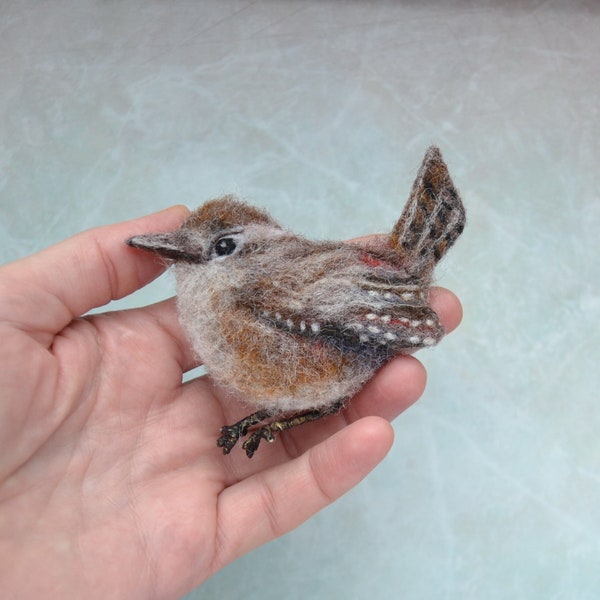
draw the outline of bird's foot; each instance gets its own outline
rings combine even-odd
[[[217,446],[223,448],[223,454],[229,454],[232,449],[240,438],[241,434],[240,429],[237,424],[230,426],[225,426],[221,427],[220,432],[222,434],[217,440]]]
[[[343,408],[345,400],[341,400],[330,406],[311,410],[276,419],[252,432],[242,446],[249,459],[253,456],[263,439],[271,444],[275,439],[275,434],[292,428],[307,422],[313,421],[338,412]],[[224,454],[228,454],[240,438],[246,435],[250,427],[264,421],[270,414],[266,411],[259,411],[230,426],[221,427],[222,436],[217,441],[217,445],[223,448]]]
[[[260,443],[261,439],[265,439],[267,442],[271,443],[275,440],[275,436],[270,424],[258,429],[252,433],[242,446],[246,453],[248,458],[252,458]]]
[[[217,440],[217,446],[223,448],[223,454],[229,454],[238,441],[240,437],[244,437],[247,433],[250,427],[259,423],[271,415],[269,412],[264,410],[253,413],[233,425],[226,425],[220,428],[220,433],[222,434]]]

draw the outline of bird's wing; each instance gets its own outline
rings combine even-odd
[[[380,357],[391,356],[436,344],[445,333],[437,315],[428,304],[427,291],[421,288],[418,281],[411,282],[391,271],[351,265],[345,269],[306,281],[297,290],[285,285],[279,294],[276,287],[260,284],[248,292],[244,305],[262,322],[277,329],[334,345],[341,350]]]
[[[338,285],[335,293],[339,295],[340,301],[323,301],[313,307],[315,319],[310,325],[311,331],[315,329],[324,339],[344,350],[377,355],[393,355],[434,345],[443,337],[444,331],[437,315],[427,304],[427,293],[416,286],[403,286],[395,287],[387,282],[385,288],[374,285],[375,281],[363,282],[358,286],[354,283],[347,285]]]

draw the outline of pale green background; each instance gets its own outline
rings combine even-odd
[[[188,598],[303,599],[355,598],[448,599],[596,599],[600,597],[600,358],[597,344],[600,316],[600,3],[591,1],[417,2],[262,0],[165,1],[7,0],[0,1],[0,260],[15,259],[88,227],[130,218],[176,203],[194,204],[231,191],[268,208],[284,224],[314,238],[346,238],[389,229],[398,216],[424,150],[431,142],[440,145],[468,208],[469,225],[438,273],[440,283],[459,293],[466,309],[463,326],[434,350],[420,354],[429,371],[429,386],[421,402],[396,420],[396,444],[386,461],[354,491],[293,533],[238,560]],[[123,303],[130,306],[153,302],[172,293],[172,279],[165,277]]]

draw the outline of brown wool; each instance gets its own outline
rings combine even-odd
[[[233,426],[225,426],[218,443],[227,454],[248,429],[270,417],[293,416],[278,418],[255,430],[243,446],[251,457],[262,438],[272,442],[274,433],[336,411],[366,383],[383,364],[395,356],[436,344],[445,334],[438,317],[427,302],[434,267],[459,236],[465,225],[465,210],[438,149],[431,146],[425,156],[404,209],[386,244],[356,245],[344,242],[312,242],[283,229],[265,212],[229,196],[208,202],[193,212],[176,232],[137,236],[128,240],[129,245],[151,251],[174,261],[180,319],[194,349],[216,381],[258,411]]]

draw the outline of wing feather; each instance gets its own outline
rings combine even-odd
[[[416,284],[403,282],[400,278],[395,284],[391,283],[393,274],[384,270],[364,269],[358,274],[355,265],[345,269],[339,269],[335,276],[317,277],[295,293],[289,290],[284,293],[274,294],[272,286],[260,285],[248,293],[244,308],[253,312],[255,317],[272,327],[296,335],[320,340],[344,351],[385,359],[391,356],[434,345],[443,337],[444,331],[437,315],[428,304],[426,291]]]

